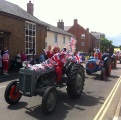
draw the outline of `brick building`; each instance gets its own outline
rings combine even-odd
[[[90,28],[85,29],[81,26],[78,24],[78,20],[76,19],[74,19],[74,23],[73,26],[65,26],[64,29],[68,32],[76,36],[77,43],[76,46],[76,51],[82,51],[89,52],[94,51],[92,50],[96,47],[94,43],[95,43],[96,39],[95,37],[90,34],[89,29]]]
[[[10,59],[14,59],[13,58],[19,50],[20,51],[25,51],[27,55],[31,55],[32,54],[31,50],[34,46],[35,50],[35,55],[40,55],[40,52],[44,49],[46,36],[47,36],[47,24],[41,21],[35,17],[33,15],[33,5],[30,0],[28,4],[27,3],[27,8],[28,12],[27,12],[21,8],[19,6],[12,3],[8,2],[4,0],[0,0],[0,46],[2,50],[5,46],[8,48],[10,55]]]

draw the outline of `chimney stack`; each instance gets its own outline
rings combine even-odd
[[[30,0],[28,4],[27,2],[27,12],[31,14],[32,16],[33,14],[33,5]]]
[[[60,18],[58,24],[57,22],[57,27],[64,30],[64,23],[62,19],[61,20],[60,22]]]
[[[86,31],[89,32],[89,28],[86,28]]]
[[[74,24],[75,26],[78,22],[78,20],[76,19],[74,19]]]

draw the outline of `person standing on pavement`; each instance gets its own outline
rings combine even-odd
[[[8,50],[5,49],[2,57],[3,63],[3,74],[7,75],[8,73],[9,61],[9,55]]]
[[[16,56],[17,69],[18,72],[19,70],[22,66],[21,60],[21,56],[20,51],[19,51]]]
[[[24,51],[22,51],[21,54],[21,62],[23,62],[27,60],[27,57]]]
[[[39,58],[39,62],[42,63],[45,61],[45,57],[44,53],[41,53],[40,57]]]
[[[2,58],[1,49],[0,52],[0,74],[2,74]]]

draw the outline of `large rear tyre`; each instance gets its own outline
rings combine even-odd
[[[53,86],[49,86],[51,87],[48,87],[44,93],[42,101],[42,110],[44,114],[49,114],[54,111],[55,107],[56,107],[57,99],[57,91],[55,87]]]
[[[109,60],[106,62],[105,70],[106,68],[106,76],[110,76],[111,72],[111,64]]]
[[[83,89],[85,79],[84,70],[83,66],[80,64],[76,64],[76,63],[72,65],[70,70],[68,74],[66,75],[68,75],[67,88],[67,94],[72,98],[76,98],[80,97]]]
[[[18,102],[20,99],[22,95],[19,91],[17,87],[18,81],[13,81],[9,83],[5,90],[5,95],[4,93],[5,100],[7,103],[12,105],[18,103]]]
[[[105,80],[106,76],[106,72],[105,68],[102,68],[101,73],[101,80]]]

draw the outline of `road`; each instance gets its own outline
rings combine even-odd
[[[41,103],[42,99],[43,98],[39,96],[33,97],[31,98],[22,96],[21,101],[17,104],[12,106],[7,104],[4,99],[4,92],[6,87],[8,83],[14,79],[14,80],[16,79],[11,77],[7,78],[7,77],[4,79],[9,79],[9,81],[4,81],[3,79],[0,85],[0,120],[112,120],[114,116],[118,102],[120,98],[121,85],[120,82],[121,80],[119,79],[121,74],[121,64],[117,64],[117,69],[113,69],[110,77],[106,78],[106,80],[101,80],[100,77],[100,72],[98,72],[90,76],[86,75],[86,72],[85,75],[86,76],[84,89],[82,95],[79,99],[73,100],[75,99],[70,99],[66,93],[66,87],[58,89],[58,102],[55,111],[51,114],[47,116],[42,113]]]

